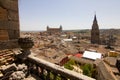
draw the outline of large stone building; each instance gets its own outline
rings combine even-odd
[[[17,15],[19,15],[18,11],[19,13],[18,8],[18,0],[0,0],[0,40],[10,40],[17,39],[19,36],[19,16]]]
[[[96,15],[95,14],[92,27],[91,34],[91,43],[94,44],[99,44],[100,42],[100,36],[99,27],[97,21]]]
[[[51,27],[47,26],[47,32],[50,34],[55,34],[63,32],[62,31],[62,27],[61,24],[59,28],[49,28]]]

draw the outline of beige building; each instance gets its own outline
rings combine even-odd
[[[47,28],[47,32],[50,34],[54,34],[63,32],[62,31],[62,26],[61,26],[58,28],[50,28],[48,25]]]

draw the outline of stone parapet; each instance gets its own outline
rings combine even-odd
[[[32,65],[29,67],[34,67],[32,68],[36,67],[36,71],[35,69],[36,73],[38,73],[38,75],[41,75],[39,74],[44,75],[44,73],[42,71],[46,70],[47,74],[47,79],[51,80],[50,75],[50,73],[53,73],[54,77],[54,79],[52,80],[57,80],[57,75],[60,76],[61,80],[68,80],[66,79],[73,80],[97,80],[92,78],[91,78],[79,73],[66,69],[60,66],[46,61],[42,59],[37,58],[31,55],[28,57],[29,62],[27,63],[32,62],[30,64]],[[41,73],[38,71],[41,70]],[[33,69],[32,72],[34,72]]]

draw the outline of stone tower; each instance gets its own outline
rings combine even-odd
[[[0,0],[0,40],[10,40],[17,39],[18,38],[20,34],[18,33],[20,32],[19,29],[19,15],[18,4],[18,0]]]
[[[62,25],[60,25],[60,29],[62,33]]]
[[[47,32],[49,30],[49,26],[47,26]]]
[[[97,21],[96,15],[95,14],[92,26],[91,35],[91,43],[94,44],[99,44],[100,42],[100,38],[99,27]]]

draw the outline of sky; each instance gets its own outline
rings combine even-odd
[[[100,29],[120,28],[120,0],[19,0],[19,12],[20,26],[20,30],[27,31],[32,31],[37,30],[35,31],[46,30],[47,25],[48,26],[54,28],[54,27],[59,28],[61,24],[64,30],[88,29],[91,29],[94,17],[95,13],[96,14],[98,23]]]

